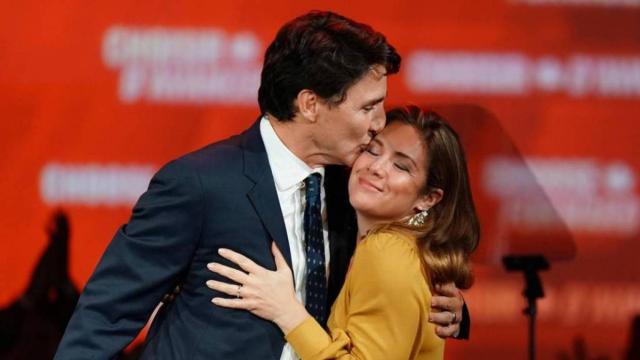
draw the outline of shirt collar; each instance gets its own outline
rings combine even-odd
[[[284,191],[296,186],[312,173],[316,172],[322,175],[322,182],[324,182],[324,167],[312,168],[290,151],[280,139],[273,128],[266,116],[263,116],[260,121],[260,130],[267,154],[269,162],[276,186],[279,191]]]

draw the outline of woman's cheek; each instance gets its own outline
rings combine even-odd
[[[389,184],[390,185],[391,193],[395,197],[418,197],[418,191],[415,183],[411,180],[409,176],[404,174],[399,174],[393,177]]]

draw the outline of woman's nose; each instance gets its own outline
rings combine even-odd
[[[384,160],[379,158],[379,159],[374,160],[369,166],[369,171],[374,174],[380,176],[384,175],[384,170],[385,162]]]

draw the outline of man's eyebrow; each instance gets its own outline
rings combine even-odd
[[[365,103],[364,106],[370,106],[375,105],[382,102],[385,99],[386,95],[385,96],[379,97]]]

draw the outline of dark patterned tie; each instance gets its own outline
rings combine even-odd
[[[321,175],[317,173],[313,173],[304,180],[306,193],[306,204],[304,214],[305,247],[306,253],[306,309],[323,327],[326,322],[327,314],[326,310],[327,286],[325,271],[325,259],[323,233],[321,213]]]

